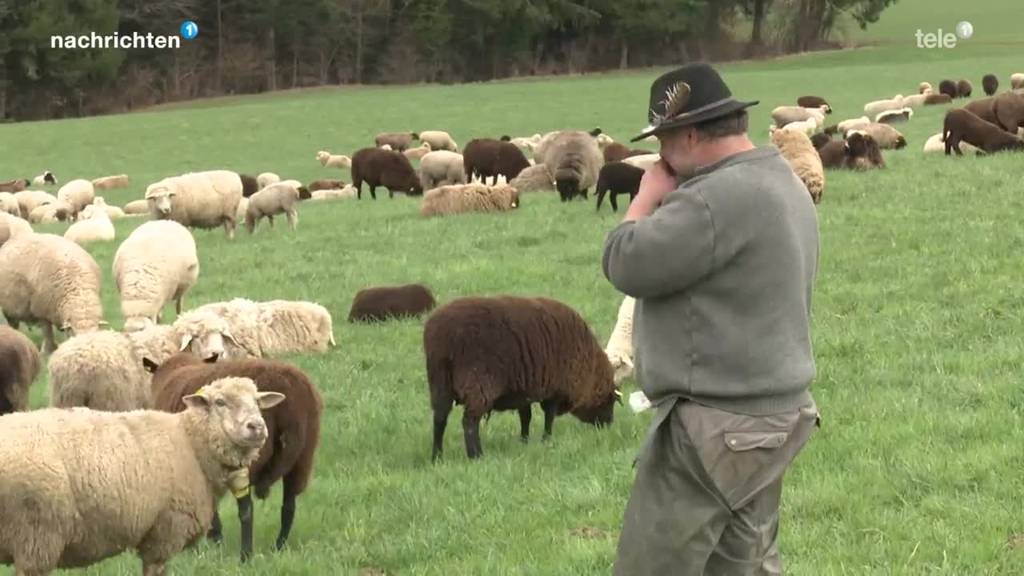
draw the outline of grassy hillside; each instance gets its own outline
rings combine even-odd
[[[603,278],[599,266],[603,237],[622,217],[581,202],[562,205],[552,193],[526,196],[514,214],[424,220],[414,198],[303,205],[298,233],[266,229],[228,242],[221,231],[197,231],[202,271],[189,306],[236,297],[314,299],[332,310],[339,347],[326,354],[292,357],[320,385],[326,401],[324,434],[313,484],[301,499],[289,550],[271,553],[278,522],[279,491],[256,508],[256,558],[245,568],[237,566],[238,530],[232,502],[222,502],[227,541],[220,547],[204,544],[172,561],[174,574],[503,574],[558,575],[608,574],[633,473],[631,464],[649,419],[620,408],[613,427],[596,431],[567,416],[556,421],[552,443],[519,444],[514,414],[496,413],[483,428],[484,460],[470,464],[465,459],[457,408],[450,419],[444,462],[430,465],[430,424],[419,321],[372,327],[344,323],[353,294],[368,285],[421,281],[431,285],[442,303],[463,295],[509,293],[552,296],[580,310],[603,342],[613,326],[620,298]],[[825,423],[786,477],[781,544],[789,575],[1007,575],[1024,573],[1024,556],[1014,548],[1024,530],[1022,459],[1024,394],[1019,383],[1024,299],[1019,291],[1023,237],[1020,156],[947,158],[920,154],[925,138],[940,130],[943,109],[928,108],[902,127],[911,145],[886,155],[888,169],[866,174],[830,173],[819,215],[822,253],[814,305],[814,345],[819,373],[813,388]],[[250,173],[269,170],[302,180],[349,175],[320,167],[313,157],[319,148],[349,154],[381,131],[447,128],[461,144],[473,136],[526,135],[553,129],[600,127],[622,140],[646,124],[647,92],[655,70],[631,74],[445,87],[330,89],[219,100],[123,116],[0,126],[0,180],[52,169],[62,180],[124,172],[132,176],[132,189],[106,194],[112,204],[138,198],[149,181],[186,171],[224,167]],[[725,76],[737,97],[762,101],[752,112],[751,134],[765,144],[770,109],[803,94],[821,94],[832,100],[836,120],[859,115],[864,101],[914,91],[919,81],[997,72],[1004,81],[1021,67],[1016,47],[929,54],[881,48],[725,66]],[[138,561],[126,555],[92,568],[86,574],[135,574]],[[109,273],[103,290],[107,319],[116,327],[122,321]],[[89,248],[107,272],[116,244]],[[46,382],[38,382],[32,405],[46,405]],[[124,220],[116,226],[122,240],[139,221]]]

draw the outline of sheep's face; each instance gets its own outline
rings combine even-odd
[[[261,410],[271,408],[284,400],[284,395],[276,392],[259,392],[253,380],[246,378],[225,378],[216,381],[202,388],[194,394],[183,397],[183,401],[188,408],[205,412],[212,425],[220,427],[226,437],[233,445],[251,449],[258,449],[265,443],[268,434],[265,422],[261,414]]]
[[[239,347],[231,334],[225,329],[220,331],[210,330],[197,335],[188,335],[183,336],[180,348],[181,351],[189,350],[196,356],[204,360],[213,360],[245,356],[237,352]]]
[[[573,415],[583,422],[601,427],[611,424],[613,421],[614,409],[615,403],[621,403],[622,399],[622,393],[615,387],[612,393],[605,398],[596,406],[585,408],[577,408],[572,411]]]
[[[614,371],[613,381],[617,384],[632,375],[634,370],[634,365],[632,359],[622,354],[613,353],[608,355],[609,360]]]
[[[171,212],[175,193],[172,189],[165,187],[150,187],[146,194],[146,198],[155,214],[161,217],[167,217]]]

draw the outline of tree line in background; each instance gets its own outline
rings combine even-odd
[[[0,120],[26,120],[118,112],[160,103],[208,96],[262,92],[285,88],[361,83],[470,82],[513,76],[571,73],[672,64],[700,59],[717,60],[804,51],[827,45],[840,17],[865,26],[896,0],[0,0]],[[183,20],[197,21],[200,35],[176,50],[51,50],[49,37],[95,33],[176,35]]]

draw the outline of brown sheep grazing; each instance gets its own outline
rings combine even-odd
[[[857,132],[853,132],[844,140],[829,141],[817,150],[824,168],[838,168],[856,170],[865,170],[885,167],[885,162],[877,143],[870,135]]]
[[[827,115],[832,113],[831,107],[824,98],[817,96],[802,96],[797,99],[797,105],[801,107],[819,109],[824,106],[824,110]]]
[[[956,99],[959,95],[957,83],[951,80],[942,80],[939,85],[939,93],[947,95],[952,99]]]
[[[381,286],[362,289],[355,295],[348,318],[348,322],[378,322],[390,319],[407,317],[411,318],[418,317],[434,308],[436,304],[434,297],[429,288],[421,284],[409,284],[397,286]]]
[[[610,192],[609,198],[613,211],[617,212],[618,206],[616,198],[617,194],[628,194],[631,202],[636,196],[639,190],[641,180],[645,172],[643,169],[621,162],[612,162],[604,165],[600,170],[596,187],[596,193],[597,199],[596,208],[599,212],[605,194]]]
[[[39,353],[32,341],[16,330],[7,326],[0,326],[0,415],[28,409],[28,393],[31,385],[37,377],[41,367]]]
[[[493,177],[493,184],[497,184],[498,176],[503,176],[507,183],[511,181],[523,170],[531,165],[521,150],[509,141],[482,138],[471,140],[466,146],[463,152],[464,169],[467,178],[471,180],[475,177],[479,177],[485,183],[487,177]]]
[[[615,142],[608,145],[602,151],[605,164],[606,163],[620,162],[626,158],[650,153],[650,151],[641,149],[631,149],[619,143]]]
[[[997,76],[993,74],[987,74],[982,78],[982,83],[983,89],[986,95],[991,96],[995,94],[998,90],[999,82]]]
[[[253,176],[239,173],[240,178],[243,186],[243,197],[247,198],[259,191],[260,187],[257,178]]]
[[[924,101],[924,105],[938,105],[952,103],[953,97],[945,93],[940,94],[928,94]]]
[[[24,191],[32,183],[26,179],[16,179],[11,181],[0,182],[0,192],[11,192],[11,193]]]
[[[301,370],[283,362],[266,359],[223,360],[212,363],[201,360],[190,353],[178,353],[159,366],[148,359],[143,360],[146,369],[154,374],[152,383],[154,409],[173,413],[185,411],[182,397],[200,392],[201,388],[220,378],[231,377],[244,377],[252,379],[260,392],[270,391],[285,394],[285,400],[262,414],[269,434],[256,460],[249,467],[249,481],[258,499],[265,499],[276,482],[283,479],[283,490],[280,529],[275,546],[279,551],[286,544],[294,519],[297,497],[305,491],[311,477],[320,436],[320,421],[323,410],[323,401],[317,388]],[[253,543],[253,520],[252,497],[247,486],[241,491],[235,492],[241,526],[241,555],[243,562],[251,555]],[[208,537],[218,543],[221,539],[221,522],[216,513]]]
[[[1024,127],[1024,95],[1010,91],[996,96],[993,104],[992,109],[997,125],[1012,134],[1016,135],[1019,127]]]
[[[375,143],[378,148],[386,144],[390,146],[393,151],[399,152],[403,152],[412,145],[413,141],[419,140],[419,134],[412,132],[407,132],[403,133],[384,133],[378,134],[375,138]]]
[[[322,179],[311,182],[308,186],[309,191],[311,192],[319,190],[343,189],[346,185],[345,181],[334,179]]]
[[[945,116],[943,130],[943,139],[945,143],[945,154],[949,156],[954,149],[957,155],[963,154],[960,148],[960,142],[964,141],[988,153],[993,153],[1001,151],[1017,151],[1024,150],[1024,141],[992,124],[963,108],[957,108],[948,111]]]
[[[957,82],[957,95],[961,98],[970,97],[973,90],[973,86],[967,79],[962,79]]]
[[[376,197],[375,191],[378,186],[383,186],[388,189],[389,197],[393,198],[396,191],[403,192],[410,195],[417,195],[422,193],[422,188],[418,177],[409,160],[399,152],[385,150],[378,148],[365,148],[356,152],[352,157],[352,163],[351,172],[354,186],[357,190],[357,198],[361,199],[362,185],[365,181],[370,189],[371,196],[375,201]]]
[[[985,97],[969,102],[962,107],[964,109],[984,120],[995,125],[999,125],[994,108],[996,97]]]
[[[528,441],[532,402],[540,402],[545,415],[544,440],[550,438],[555,416],[570,412],[583,422],[602,426],[612,423],[615,402],[621,400],[621,393],[613,382],[613,369],[605,353],[584,319],[573,309],[553,299],[499,296],[459,298],[437,309],[425,323],[423,339],[434,426],[432,458],[436,460],[442,453],[444,431],[453,403],[464,405],[463,427],[467,456],[472,459],[482,456],[479,428],[480,419],[496,410],[518,410],[520,418],[522,441]]]

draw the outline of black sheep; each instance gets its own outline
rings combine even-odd
[[[956,99],[958,96],[958,91],[956,82],[947,79],[941,81],[939,85],[939,93],[942,94],[947,95],[952,99]]]
[[[196,393],[203,386],[225,377],[243,377],[252,379],[259,390],[283,393],[286,400],[262,413],[269,436],[249,469],[249,480],[257,498],[265,499],[276,482],[282,479],[283,489],[280,528],[275,547],[279,550],[286,544],[294,519],[297,497],[305,491],[311,477],[320,436],[320,421],[323,410],[323,400],[318,390],[304,373],[294,366],[275,360],[253,358],[215,362],[204,361],[185,351],[173,356],[159,366],[148,359],[143,360],[145,368],[153,374],[152,386],[155,409],[174,413],[186,409],[181,397]],[[241,525],[241,557],[244,562],[252,553],[253,539],[252,498],[247,489],[241,496],[236,495]],[[214,541],[221,540],[221,523],[216,511],[209,537]]]
[[[429,288],[421,284],[408,284],[399,286],[381,286],[368,288],[360,290],[354,298],[348,318],[348,322],[368,322],[383,321],[390,318],[417,317],[433,309],[436,302]]]
[[[600,170],[596,187],[597,202],[595,209],[599,210],[606,193],[610,192],[609,200],[613,209],[617,213],[617,195],[623,193],[629,194],[631,203],[639,191],[640,183],[645,171],[642,169],[623,162],[615,162],[604,165]]]
[[[30,386],[38,375],[41,367],[39,353],[31,340],[13,328],[6,326],[0,326],[0,415],[18,411],[25,411],[28,407],[28,394]],[[0,244],[4,243],[0,238]]]
[[[257,178],[253,176],[245,174],[239,174],[243,187],[243,197],[248,198],[260,190]]]
[[[520,417],[522,441],[528,441],[532,403],[539,402],[545,414],[544,439],[549,439],[556,415],[570,412],[584,422],[601,426],[612,423],[614,403],[621,400],[621,394],[613,383],[613,369],[606,355],[583,318],[570,307],[551,299],[500,296],[459,298],[436,310],[425,323],[423,339],[433,418],[433,460],[441,456],[445,427],[454,403],[464,405],[463,428],[468,458],[478,458],[483,454],[479,433],[480,419],[496,410],[517,410]]]
[[[983,89],[986,95],[991,96],[997,92],[999,84],[998,78],[993,74],[987,74],[982,78],[982,83]]]
[[[370,147],[361,149],[352,156],[352,163],[351,172],[354,186],[357,190],[357,198],[361,200],[362,185],[364,181],[368,184],[372,199],[376,199],[375,189],[379,186],[383,186],[388,189],[389,198],[393,198],[395,190],[411,195],[422,194],[422,188],[418,177],[409,160],[399,152]]]
[[[509,141],[486,138],[470,140],[463,151],[464,170],[467,178],[471,180],[475,177],[479,177],[485,184],[488,177],[493,177],[492,185],[496,185],[498,176],[503,176],[508,183],[517,176],[521,171],[530,166],[529,162],[521,150]]]

